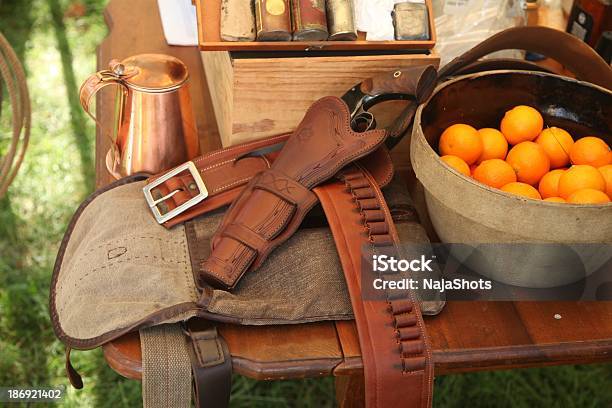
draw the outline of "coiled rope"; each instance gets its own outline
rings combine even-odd
[[[0,198],[5,194],[9,186],[15,177],[23,161],[30,137],[31,117],[31,108],[25,73],[13,49],[4,36],[0,32],[0,73],[1,77],[0,88],[0,109],[2,102],[2,88],[6,87],[11,108],[11,134],[9,139],[0,133],[0,141],[3,145],[5,140],[11,140],[6,150],[0,150]]]

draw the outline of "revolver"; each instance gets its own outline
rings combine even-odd
[[[433,66],[427,65],[386,72],[366,80],[356,85],[341,97],[348,106],[351,113],[351,127],[356,131],[361,132],[376,128],[376,118],[369,110],[374,106],[385,101],[394,100],[407,100],[411,101],[394,123],[389,129],[389,136],[385,144],[390,149],[398,143],[412,121],[417,105],[426,100],[431,94],[437,82],[437,71]]]

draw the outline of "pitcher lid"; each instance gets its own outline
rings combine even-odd
[[[176,58],[168,55],[160,54],[140,54],[126,58],[121,62],[121,66],[113,68],[114,70],[119,69],[123,71],[124,81],[128,87],[139,90],[153,92],[163,92],[170,91],[179,87],[188,79],[188,72],[187,68],[183,62]]]

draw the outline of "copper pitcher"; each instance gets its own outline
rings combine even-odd
[[[171,56],[158,54],[142,54],[130,57],[120,62],[116,60],[110,62],[109,69],[100,71],[88,78],[80,88],[80,101],[86,112],[97,121],[90,111],[90,101],[99,90],[110,85],[116,85],[114,125],[110,136],[112,140],[110,149],[106,158],[106,164],[110,173],[117,178],[140,172],[156,174],[199,156],[199,144],[189,92],[189,76],[186,66],[179,60]]]

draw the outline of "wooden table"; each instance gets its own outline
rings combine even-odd
[[[612,303],[600,302],[577,303],[573,302],[450,302],[439,316],[425,318],[433,349],[436,375],[471,371],[505,369],[562,364],[579,364],[612,361]],[[362,363],[354,322],[324,322],[282,327],[253,327],[221,325],[220,332],[228,342],[235,372],[257,379],[284,379],[334,375],[337,379],[337,396],[341,405],[350,405],[362,391]],[[176,56],[187,64],[192,78],[192,94],[201,144],[204,151],[218,148],[220,143],[199,53],[195,47],[168,47],[164,41],[155,0],[112,0],[106,11],[110,34],[100,46],[98,56],[99,68],[103,68],[111,58],[122,58],[142,52],[160,52]],[[140,345],[136,334],[129,334],[105,346],[104,351],[108,362],[120,374],[135,379],[141,378]],[[96,148],[97,186],[104,186],[112,180],[105,167],[104,159],[108,146],[108,127],[112,113],[112,94],[104,92],[98,97],[99,115],[103,126],[98,129]]]

